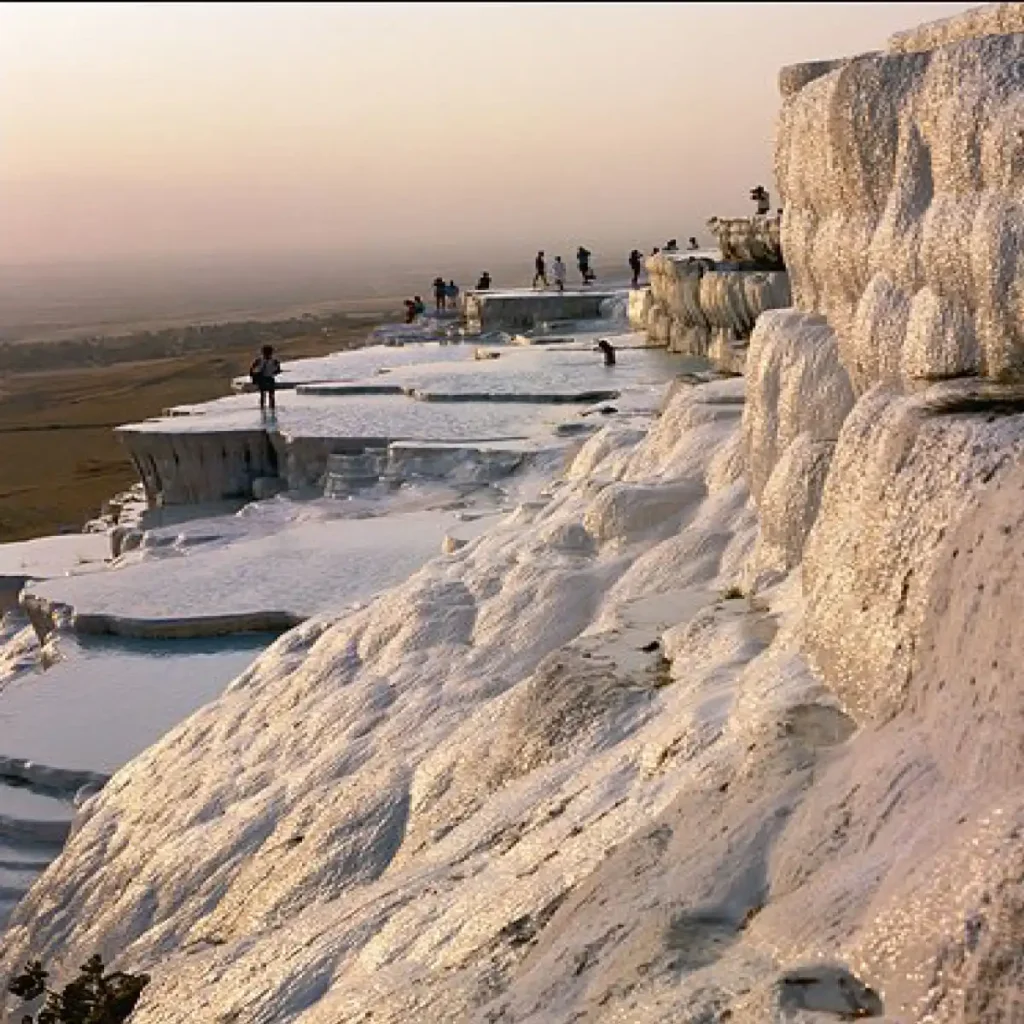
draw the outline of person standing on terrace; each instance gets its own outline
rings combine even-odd
[[[631,287],[636,290],[639,286],[639,280],[642,268],[642,256],[639,250],[633,249],[629,255],[628,262],[632,275]]]
[[[432,282],[435,298],[435,306],[437,311],[443,311],[446,307],[446,286],[444,280],[439,276]]]
[[[538,251],[535,260],[535,274],[533,280],[532,287],[536,288],[539,280],[545,288],[549,286],[546,274],[546,267],[544,251]]]
[[[264,345],[261,350],[261,354],[250,364],[250,378],[259,391],[261,412],[269,406],[270,411],[276,411],[276,401],[275,397],[276,385],[276,377],[281,371],[281,365],[274,355],[273,347],[269,345]]]
[[[561,257],[558,255],[552,265],[552,274],[555,285],[559,292],[564,292],[566,276],[566,267]]]

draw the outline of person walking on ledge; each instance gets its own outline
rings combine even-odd
[[[639,280],[642,268],[642,256],[639,250],[633,249],[629,255],[628,263],[632,274],[631,287],[636,290],[639,286]]]
[[[559,292],[564,292],[566,276],[566,266],[559,255],[552,264],[552,274],[555,285]]]
[[[435,305],[438,312],[445,310],[447,294],[446,289],[446,285],[442,277],[436,277],[432,284],[435,297]]]
[[[250,364],[250,377],[253,384],[259,389],[261,411],[267,410],[268,405],[271,412],[276,411],[275,393],[276,389],[276,377],[281,371],[281,365],[274,355],[273,347],[269,345],[264,345],[261,350],[261,354]]]
[[[544,251],[538,251],[535,260],[535,274],[533,280],[532,287],[536,288],[539,280],[545,288],[549,286],[546,274],[546,267]]]
[[[584,286],[590,283],[595,279],[595,275],[590,266],[591,252],[581,245],[577,251],[577,264]]]

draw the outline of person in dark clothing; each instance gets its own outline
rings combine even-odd
[[[411,299],[404,300],[405,312],[405,324],[411,324],[414,322],[416,315],[416,303]]]
[[[274,356],[273,346],[266,345],[261,348],[261,354],[250,364],[250,377],[253,384],[259,389],[261,411],[269,405],[269,409],[273,411],[276,407],[275,393],[276,387],[275,377],[281,372],[281,364]]]
[[[642,268],[642,256],[639,250],[634,249],[630,252],[628,261],[632,276],[631,286],[634,290],[639,287],[639,279]]]
[[[446,309],[446,300],[447,294],[446,285],[442,277],[436,277],[432,283],[435,297],[435,304],[437,312]]]
[[[577,252],[577,264],[584,285],[588,284],[595,279],[596,276],[590,268],[590,261],[591,253],[585,247],[579,246]]]
[[[668,241],[664,247],[664,251],[669,252],[674,252],[678,251],[678,245],[677,240],[673,238]]]
[[[757,215],[763,216],[769,214],[771,209],[770,200],[770,194],[763,186],[759,185],[750,190],[750,198],[757,203]]]
[[[415,315],[419,316],[424,314],[426,309],[425,303],[419,295],[414,295],[414,307]]]
[[[616,362],[615,348],[605,339],[601,339],[597,342],[596,349],[603,353],[605,366],[614,366]]]
[[[691,236],[688,241],[688,251],[698,251],[700,247],[696,238],[696,237]]]
[[[489,290],[492,282],[489,272],[484,271],[477,282],[476,289],[480,291]]]
[[[535,274],[533,280],[532,287],[537,288],[538,281],[542,282],[544,287],[548,287],[548,280],[546,274],[546,264],[544,251],[538,251],[535,260]]]

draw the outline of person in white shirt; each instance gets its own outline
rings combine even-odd
[[[559,255],[552,264],[552,275],[555,285],[559,292],[563,292],[566,278],[566,266]]]

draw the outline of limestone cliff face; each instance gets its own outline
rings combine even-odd
[[[647,266],[651,284],[651,305],[647,326],[652,342],[664,345],[672,351],[710,358],[719,368],[728,372],[742,372],[750,332],[762,311],[787,306],[791,299],[785,271],[765,271],[709,269],[705,261],[690,260],[680,254],[659,254],[648,259]]]
[[[782,237],[796,307],[824,315],[838,336],[840,357],[859,394],[880,380],[909,383],[976,373],[995,378],[1019,375],[1024,366],[1024,276],[1024,34],[1020,34],[1020,5],[1005,5],[972,17],[896,37],[897,52],[858,57],[812,80],[785,100],[778,130],[777,170],[784,206]],[[1018,24],[1018,33],[961,38],[1002,24]],[[928,50],[929,40],[945,44]]]
[[[895,713],[913,666],[914,642],[939,543],[990,482],[1019,456],[1022,426],[1015,394],[998,388],[1019,378],[1024,362],[1021,279],[1024,268],[1024,34],[991,34],[1024,27],[1024,5],[999,5],[899,35],[887,53],[785,69],[779,79],[784,98],[777,144],[777,173],[784,201],[783,242],[795,310],[762,314],[751,338],[744,431],[752,495],[758,504],[762,531],[748,577],[753,585],[804,560],[808,649],[834,690],[864,715]]]

